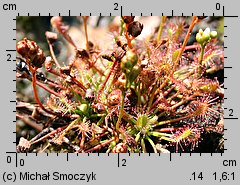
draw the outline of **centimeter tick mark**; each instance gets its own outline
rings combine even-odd
[[[6,50],[6,52],[15,52],[17,50]]]
[[[117,156],[118,160],[117,158],[118,161],[117,166],[120,167],[120,159],[119,152]]]
[[[235,120],[239,118],[237,117],[224,117],[224,119],[225,119],[228,120],[226,119],[231,120]]]
[[[18,166],[18,156],[17,152],[15,153],[16,157],[15,157],[16,169]]]

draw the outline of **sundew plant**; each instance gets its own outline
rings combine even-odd
[[[133,16],[111,17],[64,17],[57,16],[53,17],[17,17],[17,41],[16,45],[17,55],[17,103],[16,107],[17,127],[17,152],[59,152],[90,153],[94,152],[107,153],[151,153],[188,152],[224,152],[224,139],[223,130],[224,126],[223,115],[224,86],[223,75],[224,62],[223,43],[223,17],[165,17],[137,17]]]

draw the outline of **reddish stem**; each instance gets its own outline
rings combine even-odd
[[[61,95],[53,90],[49,88],[43,84],[37,81],[36,80],[36,84],[40,87],[44,89],[50,93],[53,94],[58,97],[61,97]]]
[[[117,62],[115,59],[113,62],[113,64],[110,70],[105,79],[105,80],[102,85],[99,91],[98,95],[98,99],[100,99],[103,91],[105,87],[107,82],[109,79],[111,75],[114,70],[115,66],[116,68]]]
[[[45,82],[50,86],[54,87],[55,88],[59,88],[63,90],[66,90],[66,88],[59,84],[54,83],[54,82],[49,81]]]
[[[188,45],[190,46],[186,46],[184,49],[184,51],[193,49],[197,49],[200,48],[200,45]]]
[[[37,82],[36,78],[36,74],[37,68],[33,67],[30,66],[30,69],[32,73],[32,85],[34,94],[36,101],[40,107],[41,108],[46,112],[53,115],[55,115],[57,114],[53,112],[46,109],[41,102],[38,96],[38,94],[36,86],[36,82]]]
[[[79,81],[74,77],[71,76],[71,79],[81,88],[85,91],[88,89]]]
[[[87,150],[88,151],[84,151],[87,153],[92,152],[92,151],[100,149],[100,148],[105,146],[109,144],[114,141],[115,141],[115,138],[113,138],[109,140],[96,146],[92,148]]]
[[[132,49],[133,47],[131,42],[133,39],[132,37],[131,39],[127,31],[125,33],[125,35],[127,42],[129,48]],[[128,29],[128,24],[126,24],[126,30],[129,30]]]

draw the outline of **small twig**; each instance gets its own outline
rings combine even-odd
[[[19,114],[16,114],[16,118],[20,119],[25,123],[33,128],[38,131],[41,132],[43,128],[44,127],[34,122],[30,119],[29,118],[28,116],[23,116]]]
[[[48,138],[54,135],[59,132],[60,132],[66,128],[67,126],[67,125],[62,127],[55,129],[57,130],[54,130],[51,132],[36,140],[35,139],[34,137],[32,140],[30,140],[31,144],[35,144]]]
[[[54,62],[59,69],[61,67],[56,57],[53,49],[53,45],[50,43],[48,39],[47,40],[49,46],[50,52],[50,53]]]
[[[68,132],[69,132],[76,123],[80,121],[79,119],[76,119],[70,123],[67,127],[67,128],[63,130],[63,133],[56,139],[59,140],[61,142],[63,138],[67,133]]]
[[[87,153],[97,150],[109,144],[114,141],[115,141],[115,138],[113,138],[109,140],[94,147],[85,151]]]

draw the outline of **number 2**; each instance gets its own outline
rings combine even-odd
[[[8,59],[7,60],[7,61],[11,61],[11,54],[7,54]]]
[[[114,10],[118,10],[118,3],[114,3],[115,8],[114,9]]]

